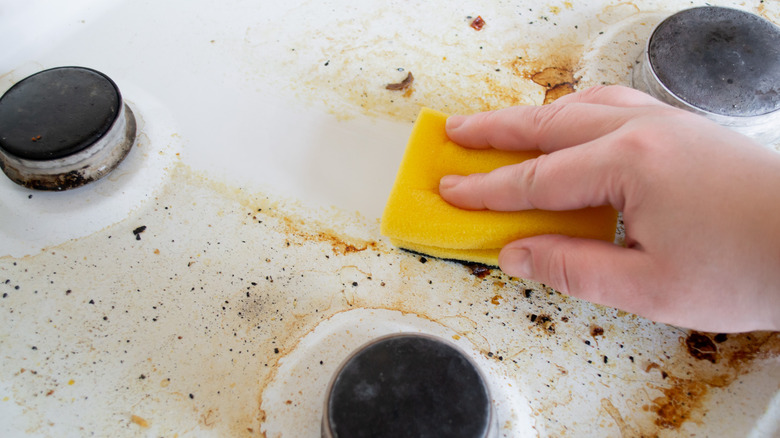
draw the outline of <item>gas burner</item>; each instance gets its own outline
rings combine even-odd
[[[133,145],[136,134],[136,121],[130,108],[124,103],[118,87],[109,77],[97,71],[81,67],[60,67],[39,72],[24,79],[13,86],[0,99],[0,167],[12,181],[28,188],[42,190],[64,190],[78,187],[105,176],[123,160]]]
[[[344,362],[334,377],[327,392],[322,427],[322,437],[351,436],[390,437],[415,436],[489,437],[496,433],[494,412],[489,391],[480,373],[472,361],[454,347],[432,336],[417,334],[397,334],[380,338],[363,346]]]
[[[697,113],[768,144],[780,139],[780,28],[767,20],[753,14],[735,9],[719,7],[699,7],[681,11],[663,20],[654,30],[633,74],[633,86],[667,103]]]

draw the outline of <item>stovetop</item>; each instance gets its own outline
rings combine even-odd
[[[445,1],[331,2],[170,1],[166,2],[22,2],[0,1],[0,38],[15,43],[0,46],[0,93],[32,73],[56,66],[85,65],[112,77],[138,121],[137,143],[117,169],[100,181],[61,193],[31,191],[0,177],[0,429],[4,436],[319,436],[325,392],[340,363],[361,344],[390,333],[409,332],[432,334],[460,348],[478,365],[490,388],[501,436],[772,436],[780,431],[780,339],[775,332],[728,335],[692,332],[563,296],[545,286],[503,275],[500,271],[423,257],[397,250],[380,236],[377,224],[416,114],[422,105],[452,113],[466,113],[518,104],[541,104],[569,91],[603,83],[630,84],[633,67],[654,25],[677,10],[706,2],[495,2],[463,5]],[[719,1],[706,3],[738,7],[780,24],[780,3]],[[409,89],[387,90],[412,72],[414,81]],[[470,25],[478,15],[486,23],[479,31]]]

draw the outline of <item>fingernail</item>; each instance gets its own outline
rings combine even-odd
[[[446,130],[452,130],[456,129],[461,126],[466,119],[466,116],[454,115],[453,116],[449,116],[446,121]]]
[[[462,181],[464,177],[459,175],[446,175],[440,179],[440,183],[439,186],[440,190],[443,189],[451,189],[458,185]]]
[[[502,269],[506,274],[517,277],[526,278],[533,278],[533,262],[530,250],[523,248],[512,248],[508,249],[502,250],[499,257],[499,263]]]

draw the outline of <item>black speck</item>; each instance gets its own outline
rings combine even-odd
[[[429,260],[425,257],[420,257],[419,261],[424,264],[425,263]]]
[[[603,358],[603,361],[606,365],[608,362],[608,357],[605,355]]]
[[[72,292],[73,291],[69,289],[67,290],[66,290],[65,294],[68,295],[70,295]]]
[[[33,197],[33,196],[31,193],[29,196],[28,194],[28,199],[32,199]]]
[[[358,286],[358,282],[352,282],[352,286],[354,287]]]
[[[278,348],[274,348],[274,352],[275,354],[279,354],[279,350]]]
[[[95,304],[94,300],[91,299],[89,302],[89,304],[93,304],[94,305]]]
[[[530,316],[530,320],[531,322],[535,322],[537,318],[537,315],[535,314],[531,314]]]
[[[32,350],[38,350],[37,346],[32,346]]]
[[[146,230],[147,226],[143,225],[138,227],[131,232],[136,236],[136,240],[141,240],[140,234],[144,232]]]
[[[524,294],[525,298],[531,298],[533,291],[532,289],[525,289]]]
[[[194,399],[194,394],[190,393],[189,396],[190,399]]]
[[[720,343],[725,342],[728,338],[727,334],[723,333],[722,333],[715,335],[714,338],[713,338],[716,343]]]
[[[142,374],[139,376],[139,380],[143,380],[147,378],[146,377],[144,374]]]
[[[324,66],[328,66],[330,61],[329,60],[325,62],[324,65]]]
[[[9,295],[7,293],[3,293],[2,298],[5,298]]]

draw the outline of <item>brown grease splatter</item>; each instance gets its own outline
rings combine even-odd
[[[590,333],[593,338],[597,338],[599,336],[603,336],[604,334],[604,330],[603,328],[599,326],[594,325],[590,327]]]
[[[717,356],[718,350],[711,338],[701,333],[693,332],[686,338],[685,343],[689,354],[699,360],[707,360],[714,364],[717,363]]]
[[[538,72],[531,74],[530,79],[537,84],[546,88],[545,98],[542,104],[548,104],[565,95],[575,92],[575,86],[578,81],[574,78],[573,69],[569,68],[553,67],[548,67]]]

